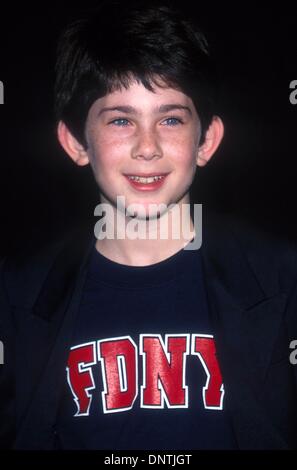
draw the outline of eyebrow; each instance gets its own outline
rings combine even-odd
[[[116,106],[114,107],[105,107],[101,109],[98,113],[98,117],[100,117],[103,113],[108,112],[116,111],[121,112],[127,114],[140,114],[138,110],[135,108],[131,106]],[[192,117],[192,112],[190,108],[186,106],[179,104],[165,104],[155,109],[156,114],[157,113],[164,113],[175,110],[183,110],[187,111]]]

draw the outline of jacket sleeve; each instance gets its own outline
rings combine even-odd
[[[0,449],[10,449],[15,439],[15,389],[14,385],[15,381],[14,376],[15,372],[14,361],[14,354],[15,330],[13,320],[12,312],[10,308],[4,281],[4,269],[6,260],[2,259],[0,263],[0,344],[1,348],[0,361]]]

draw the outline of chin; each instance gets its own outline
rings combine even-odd
[[[152,220],[160,218],[160,216],[166,211],[162,210],[164,211],[153,210],[143,205],[143,210],[138,211],[135,207],[136,210],[130,210],[129,212],[128,206],[126,210],[126,215],[131,217],[132,218],[136,218],[139,220]]]

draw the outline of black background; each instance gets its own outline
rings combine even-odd
[[[192,7],[182,2],[196,17],[209,40],[212,52],[220,71],[223,86],[218,109],[225,124],[225,136],[222,145],[207,167],[199,171],[192,193],[195,202],[201,202],[211,208],[236,215],[249,220],[271,233],[282,234],[293,239],[297,238],[296,204],[297,148],[297,106],[289,102],[289,83],[297,78],[297,5],[281,3],[276,6],[246,3],[220,4],[196,2]],[[0,254],[13,250],[18,245],[29,242],[40,243],[59,237],[64,230],[94,220],[94,206],[99,203],[99,194],[89,167],[77,167],[66,155],[56,142],[53,114],[53,88],[56,40],[63,26],[86,9],[99,3],[84,1],[80,7],[69,3],[39,3],[35,5],[1,4],[0,59],[0,80],[4,82],[5,104],[0,106],[0,144],[1,168],[0,185],[1,219]]]

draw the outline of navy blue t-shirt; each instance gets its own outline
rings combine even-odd
[[[149,266],[136,267],[119,264],[104,257],[94,248],[90,262],[69,355],[57,429],[63,449],[142,449],[146,450],[235,449],[236,444],[230,421],[224,407],[224,385],[215,351],[215,340],[209,320],[207,300],[202,271],[200,250],[182,250],[165,260]]]

